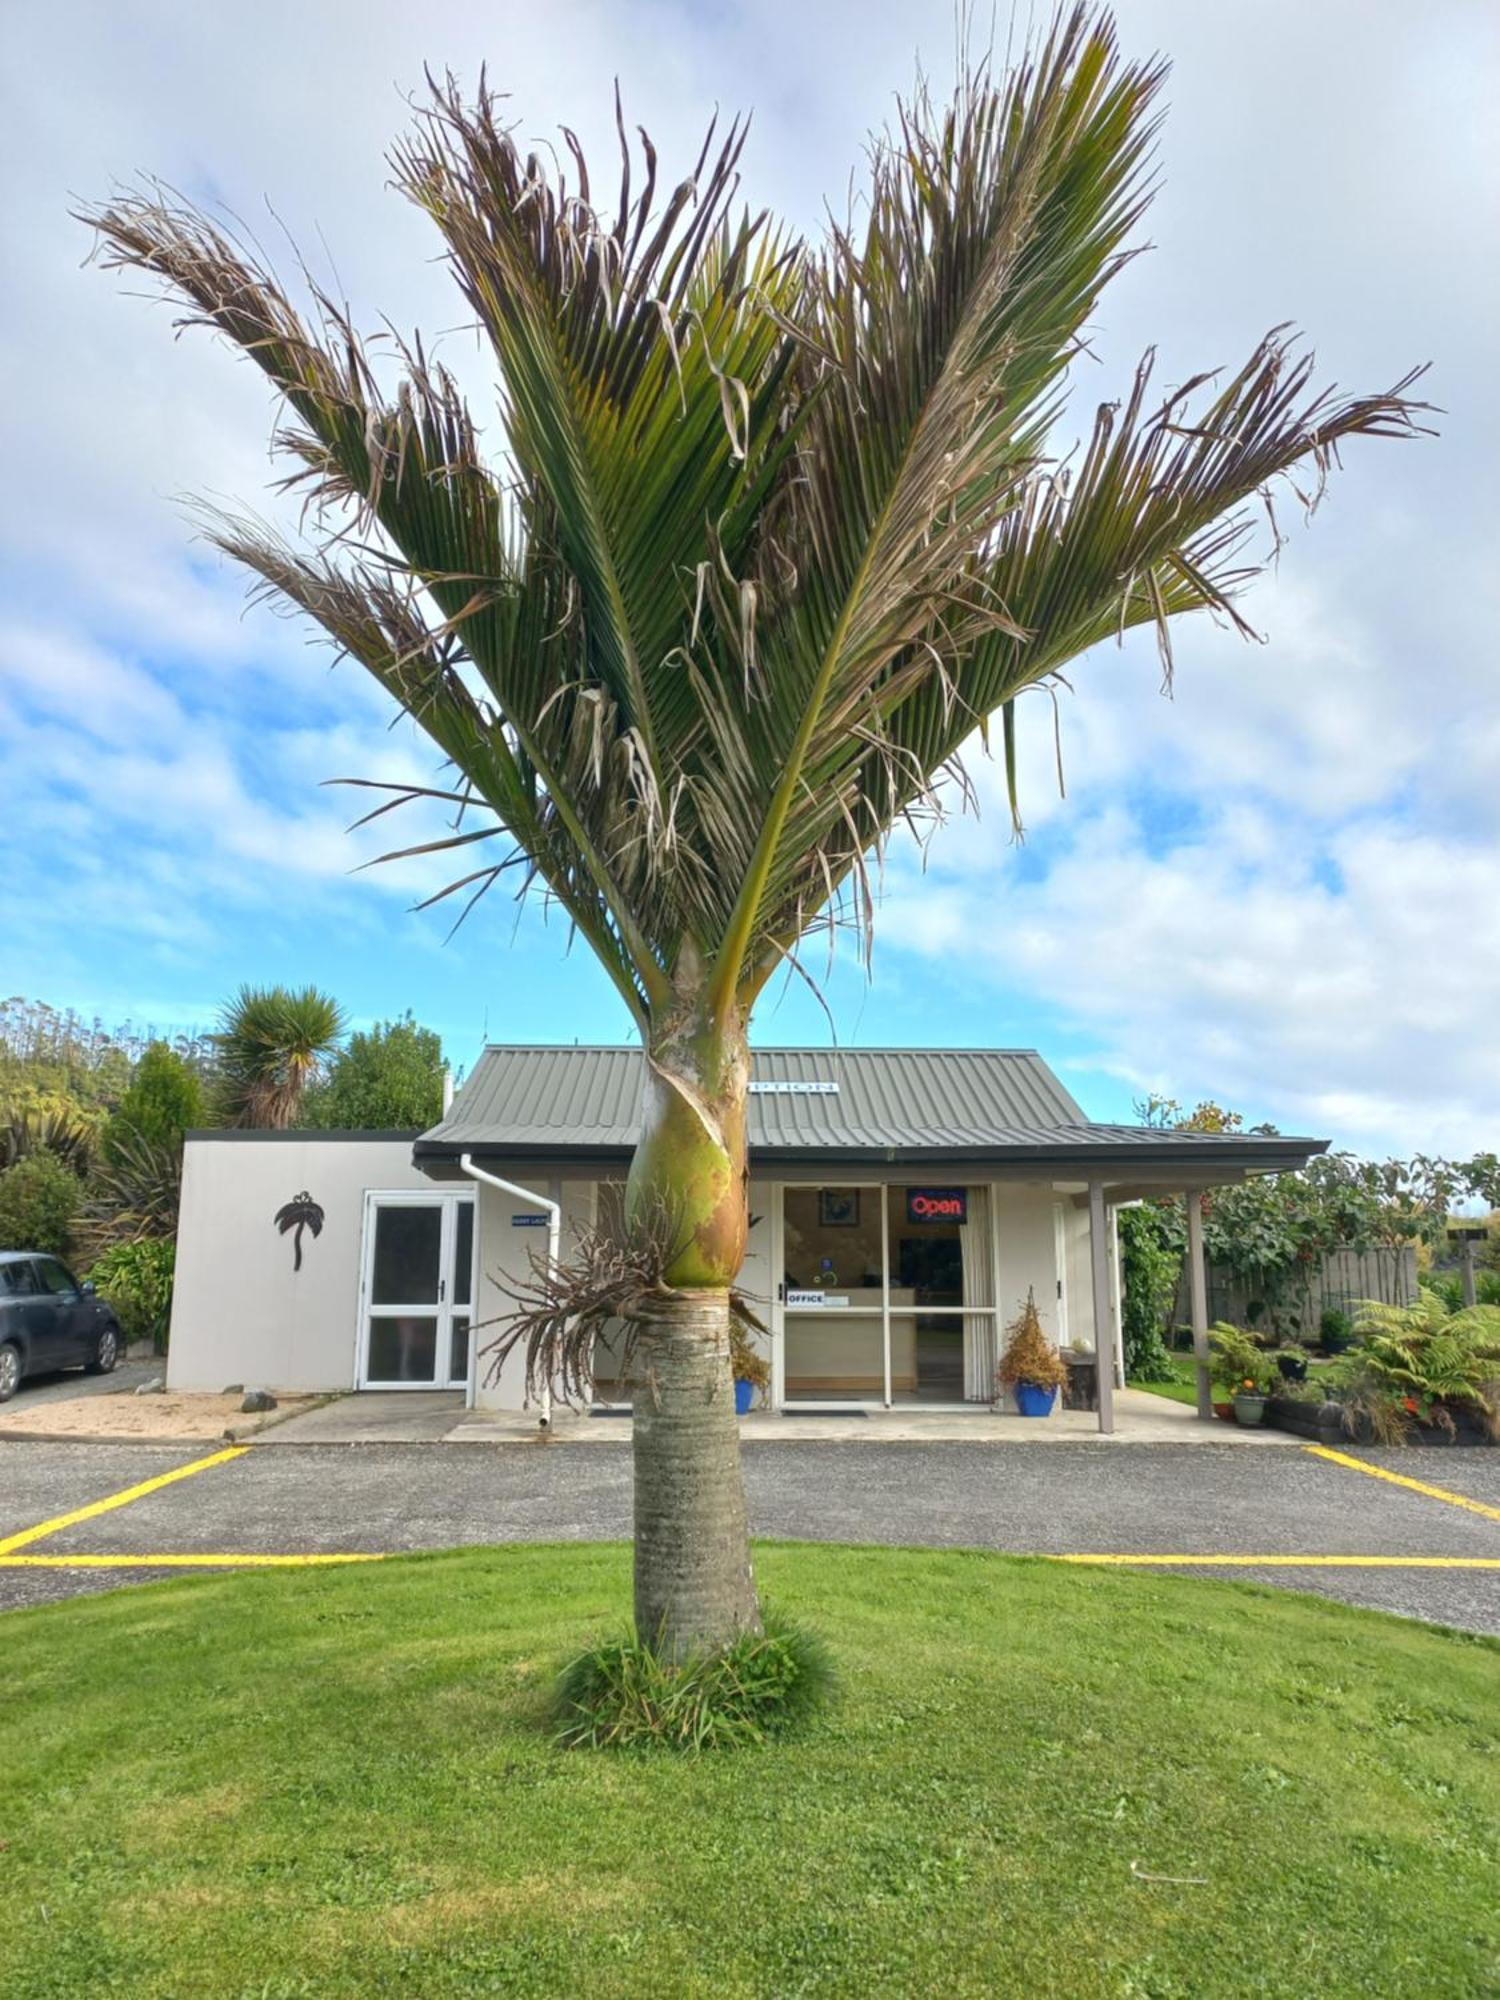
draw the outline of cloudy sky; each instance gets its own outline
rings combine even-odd
[[[1263,644],[1179,626],[1175,696],[1164,700],[1152,645],[1104,649],[1081,664],[1060,715],[1067,798],[1056,794],[1050,704],[1023,706],[1026,845],[1013,846],[992,771],[974,765],[989,810],[941,832],[925,866],[893,857],[872,983],[836,968],[829,991],[843,1041],[1032,1045],[1050,1054],[1094,1116],[1120,1116],[1146,1090],[1220,1101],[1364,1151],[1462,1149],[1500,1143],[1500,742],[1496,222],[1500,217],[1500,29],[1490,0],[1120,0],[1125,48],[1174,58],[1152,244],[1102,303],[1066,435],[1082,430],[1153,342],[1166,380],[1241,359],[1272,323],[1305,327],[1327,378],[1371,390],[1427,360],[1442,435],[1416,444],[1356,444],[1326,504],[1247,604]],[[420,874],[352,869],[376,850],[328,779],[431,768],[355,668],[335,669],[286,622],[244,608],[240,579],[192,542],[177,496],[204,492],[260,502],[268,480],[266,395],[254,371],[82,261],[90,245],[68,207],[144,170],[236,211],[283,263],[293,240],[363,321],[445,330],[462,318],[424,223],[387,188],[383,156],[429,63],[473,77],[483,60],[529,135],[571,124],[601,153],[609,145],[612,79],[668,157],[684,159],[712,105],[754,110],[745,170],[752,193],[815,229],[825,196],[842,201],[864,137],[922,64],[939,81],[952,75],[954,28],[949,0],[662,1],[264,0],[250,12],[180,0],[9,0],[4,71],[6,480],[0,486],[0,987],[120,1020],[203,1027],[240,980],[318,981],[365,1021],[413,1008],[467,1065],[483,1039],[620,1038],[627,1026],[603,979],[559,929],[491,899],[450,944],[442,912],[411,914]],[[791,992],[761,1009],[761,1040],[827,1039],[817,1006]],[[446,345],[482,406],[488,378],[462,335]]]

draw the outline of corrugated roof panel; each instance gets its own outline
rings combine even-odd
[[[800,1152],[991,1150],[995,1152],[1127,1147],[1150,1155],[1169,1145],[1191,1153],[1203,1147],[1232,1150],[1222,1137],[1092,1124],[1036,1052],[1026,1050],[766,1049],[753,1052],[752,1081],[790,1087],[752,1092],[749,1103],[749,1145],[759,1155]],[[418,1141],[420,1152],[532,1150],[625,1152],[635,1145],[644,1059],[635,1047],[489,1046],[445,1118]],[[1317,1150],[1319,1141],[1245,1139],[1234,1147],[1248,1160],[1279,1150]]]

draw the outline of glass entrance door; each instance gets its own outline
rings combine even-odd
[[[462,1388],[468,1377],[474,1257],[474,1200],[470,1194],[416,1193],[367,1196],[360,1386],[366,1388]]]
[[[889,1401],[883,1280],[884,1242],[880,1188],[789,1186],[783,1188],[783,1272],[781,1284],[784,1399],[786,1403],[877,1404]]]

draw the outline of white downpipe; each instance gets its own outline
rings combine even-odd
[[[476,1165],[468,1152],[459,1157],[460,1168],[467,1176],[545,1211],[548,1217],[548,1268],[555,1271],[560,1257],[561,1204],[498,1176]],[[541,1393],[540,1428],[549,1429],[551,1421],[551,1404],[550,1383],[544,1382]]]

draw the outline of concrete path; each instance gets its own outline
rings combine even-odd
[[[739,1423],[743,1445],[825,1442],[1009,1444],[1099,1443],[1107,1448],[1125,1444],[1208,1444],[1238,1448],[1294,1445],[1285,1433],[1198,1421],[1194,1408],[1137,1390],[1116,1391],[1116,1431],[1101,1440],[1094,1412],[1056,1409],[1050,1417],[1037,1420],[983,1410],[931,1411],[909,1406],[868,1414],[753,1412]],[[266,1429],[260,1446],[439,1442],[469,1445],[529,1444],[540,1435],[539,1412],[465,1411],[460,1392],[391,1391],[351,1394]],[[593,1415],[554,1405],[550,1437],[557,1445],[620,1446],[631,1441],[630,1414]]]
[[[1223,1443],[1159,1444],[1133,1449],[1062,1439],[1049,1451],[1019,1451],[991,1443],[762,1442],[744,1456],[753,1527],[760,1536],[1006,1550],[1277,1584],[1500,1635],[1500,1451],[1452,1449],[1326,1454],[1291,1443],[1273,1455],[1243,1449],[1227,1435]],[[0,1604],[30,1603],[201,1568],[316,1561],[509,1541],[617,1539],[630,1534],[632,1469],[624,1449],[574,1449],[540,1439],[500,1449],[426,1451],[380,1443],[274,1450],[267,1443],[198,1455],[156,1447],[0,1444]]]

